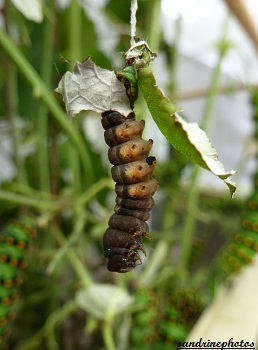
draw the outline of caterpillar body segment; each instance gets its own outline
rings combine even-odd
[[[111,217],[108,224],[109,226],[104,235],[103,242],[105,254],[104,255],[108,260],[107,268],[111,271],[118,272],[128,272],[141,262],[138,251],[145,253],[140,237],[142,236],[149,237],[149,228],[146,222],[149,219],[150,211],[154,204],[153,195],[158,187],[158,182],[152,175],[156,165],[156,158],[149,155],[153,142],[152,140],[143,140],[142,135],[145,125],[144,121],[136,121],[133,111],[127,118],[115,111],[110,111],[102,114],[102,125],[105,130],[104,135],[105,141],[110,148],[108,152],[108,157],[110,162],[113,166],[111,170],[112,177],[116,184],[115,189],[117,196],[116,201],[115,212]]]

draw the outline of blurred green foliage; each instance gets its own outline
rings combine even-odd
[[[185,338],[203,309],[212,298],[214,291],[214,263],[225,242],[237,229],[242,208],[242,202],[229,200],[224,193],[201,192],[192,214],[195,222],[193,240],[188,242],[190,253],[188,262],[182,262],[180,247],[182,242],[182,228],[187,214],[188,188],[181,180],[189,161],[171,148],[166,162],[158,162],[156,176],[160,183],[160,190],[156,197],[157,205],[152,214],[152,241],[143,242],[149,258],[131,273],[120,275],[107,271],[102,248],[102,237],[114,204],[113,183],[110,178],[105,145],[99,149],[89,136],[96,131],[89,130],[90,120],[100,121],[100,117],[86,113],[71,120],[66,116],[61,98],[54,91],[62,74],[73,67],[76,60],[83,61],[89,54],[100,67],[122,69],[123,63],[120,53],[128,49],[130,41],[130,1],[109,0],[101,13],[110,24],[117,35],[117,40],[111,41],[109,50],[104,51],[98,22],[92,19],[100,16],[97,7],[91,16],[78,0],[72,0],[65,9],[60,9],[53,0],[43,2],[43,22],[36,23],[27,19],[8,0],[4,4],[2,13],[4,26],[1,30],[0,39],[1,52],[0,92],[3,97],[0,101],[0,152],[6,162],[1,168],[0,211],[1,225],[7,224],[10,218],[29,213],[34,216],[38,232],[33,251],[28,254],[28,269],[22,274],[24,282],[20,290],[20,299],[14,306],[17,316],[12,323],[12,332],[9,338],[10,349],[22,350],[117,349],[175,349],[177,343]],[[101,284],[105,293],[105,284],[113,284],[133,298],[133,303],[123,312],[110,312],[100,319],[78,306],[75,296],[77,292],[95,284]],[[151,36],[151,29],[159,26],[152,12],[154,7],[160,6],[160,0],[138,0],[137,31],[139,36],[159,43],[159,52],[175,54],[176,47],[170,50],[163,42],[162,35],[157,39]],[[140,98],[135,107],[141,117],[145,115]],[[167,69],[175,70],[176,60],[170,56]],[[101,306],[101,297],[95,296]],[[177,84],[169,82],[174,89]],[[99,128],[96,139],[100,139]]]

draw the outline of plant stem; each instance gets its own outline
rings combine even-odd
[[[45,104],[40,103],[38,107],[38,115],[36,120],[38,132],[38,156],[39,178],[40,189],[45,192],[50,192],[50,172],[49,168],[48,145],[48,110]],[[54,33],[55,23],[54,16],[49,17],[45,17],[42,57],[41,77],[44,77],[44,80],[49,89],[51,85],[52,61],[53,55],[54,37]],[[53,0],[48,3],[51,8],[51,15],[54,10],[54,4]]]
[[[5,68],[5,72],[4,77],[5,91],[6,115],[10,122],[11,126],[12,144],[13,150],[13,154],[14,162],[17,168],[17,178],[20,183],[27,184],[27,178],[23,160],[20,150],[21,150],[21,144],[19,127],[19,123],[18,114],[19,116],[18,107],[18,94],[17,73],[16,66],[12,63],[7,55],[4,56],[5,63],[4,64]],[[9,30],[10,18],[11,18],[10,13],[12,9],[11,3],[6,3],[5,8],[5,12],[6,16],[5,20],[6,26],[6,30],[9,34],[12,30]]]
[[[93,185],[77,199],[76,204],[78,207],[83,206],[88,203],[90,199],[94,197],[100,191],[104,188],[114,188],[114,184],[113,180],[105,178],[98,181],[98,182]]]
[[[161,0],[151,0],[150,2],[149,0],[150,7],[149,5],[148,24],[146,30],[148,34],[148,43],[151,49],[152,50],[158,52],[160,45],[160,41],[161,37],[160,32],[160,20],[161,4]],[[140,118],[145,120],[147,115],[148,115],[148,110],[145,102],[143,98],[140,98],[138,104],[139,116]],[[145,138],[146,129],[145,128],[145,130],[143,134]]]
[[[72,0],[70,5],[69,20],[70,18],[69,27],[69,60],[74,63],[73,64],[77,61],[82,59],[82,39],[81,30],[82,26],[81,15],[81,7],[79,4],[78,0]]]
[[[27,184],[28,183],[24,164],[23,159],[21,155],[21,145],[20,128],[18,116],[19,114],[17,107],[18,100],[17,91],[18,87],[17,86],[17,80],[16,69],[13,63],[11,63],[7,58],[5,65],[5,75],[6,83],[5,85],[6,89],[5,94],[6,92],[6,115],[10,122],[11,128],[12,141],[13,155],[14,162],[17,168],[17,177],[19,182],[23,184]]]
[[[29,197],[37,198],[37,199],[41,198],[42,200],[57,201],[58,201],[58,196],[55,196],[49,193],[44,192],[37,190],[34,189],[28,186],[18,183],[13,182],[11,188],[11,192],[14,192],[18,194],[25,195]]]
[[[66,251],[69,258],[69,259],[75,270],[77,274],[80,278],[82,283],[85,288],[89,286],[92,282],[91,278],[85,267],[77,255],[73,250],[71,247],[71,243],[75,241],[77,241],[78,237],[81,233],[82,227],[82,222],[78,222],[72,234],[72,239],[68,241],[66,239],[63,235],[58,226],[55,226],[55,236],[58,241],[62,246],[61,250],[57,252],[57,258],[53,260],[48,267],[48,272],[51,273],[58,262],[63,256]]]
[[[17,345],[17,350],[31,350],[40,349],[44,335],[44,329],[42,328],[37,332],[35,333],[25,341],[21,343],[23,344]]]
[[[54,117],[66,133],[71,139],[74,143],[78,150],[81,155],[82,160],[86,175],[87,180],[90,186],[90,184],[94,183],[94,178],[92,166],[89,154],[83,141],[80,135],[76,131],[73,126],[68,120],[66,115],[56,101],[53,96],[51,92],[30,64],[21,53],[15,46],[4,31],[0,29],[0,44],[9,56],[24,75],[26,79],[30,82],[34,90],[34,96],[41,99],[48,108]]]
[[[57,323],[60,322],[66,318],[71,314],[75,312],[78,308],[77,304],[74,300],[70,300],[65,304],[57,310],[50,315],[45,325],[44,329],[44,333],[46,341],[48,345],[48,349],[51,350],[57,350],[60,348],[59,347],[55,339],[54,331]]]
[[[17,194],[2,190],[0,190],[0,200],[8,201],[19,204],[43,210],[49,210],[53,211],[58,210],[60,209],[60,205],[59,203],[55,203],[52,201],[44,201],[41,199],[37,199],[31,198]]]
[[[76,194],[80,194],[81,192],[81,187],[82,183],[81,176],[81,171],[79,155],[76,148],[75,148],[73,143],[69,141],[68,148],[69,167],[72,173],[72,182],[71,184],[73,188],[74,193]],[[73,123],[75,130],[79,130],[78,125],[78,120],[73,119]]]
[[[138,285],[149,285],[153,286],[159,274],[158,270],[159,271],[161,267],[164,263],[164,261],[167,257],[169,247],[166,241],[165,240],[161,240],[157,245],[155,251],[152,255],[151,258],[140,276],[138,281]]]
[[[173,44],[169,46],[168,58],[169,62],[169,82],[168,86],[169,96],[173,101],[175,95],[177,80],[178,62],[179,46],[181,37],[182,27],[182,19],[180,16],[175,22],[175,34]]]
[[[148,42],[150,47],[153,51],[157,51],[159,50],[161,34],[160,25],[161,4],[161,0],[151,0],[150,2],[149,0],[150,7],[149,5],[150,11],[150,15],[148,16],[149,20],[147,34],[148,32]]]
[[[188,197],[187,199],[186,214],[182,231],[181,263],[183,269],[186,269],[189,262],[190,257],[192,249],[192,243],[194,232],[196,219],[195,215],[199,200],[199,196],[198,181],[200,173],[200,167],[194,166],[190,181],[191,185],[189,191]]]
[[[103,321],[102,330],[102,334],[105,345],[107,350],[116,350],[116,347],[114,342],[113,333],[113,326],[112,328],[113,322],[113,318],[112,320],[108,319],[106,319]]]
[[[191,186],[190,187],[186,211],[186,215],[183,228],[182,235],[182,247],[181,256],[182,254],[181,263],[182,269],[185,271],[189,262],[192,250],[192,244],[196,220],[195,214],[199,201],[199,192],[198,183],[201,169],[199,167],[195,167],[190,182]],[[221,65],[223,60],[227,53],[229,45],[226,41],[227,31],[228,33],[229,16],[227,16],[222,33],[222,37],[219,44],[219,55],[217,63],[212,75],[211,82],[206,102],[204,109],[202,118],[201,127],[206,131],[208,130],[213,116],[213,112],[218,93],[219,83],[221,75]]]
[[[81,34],[81,8],[79,4],[78,0],[72,0],[70,5],[69,28],[69,38],[68,42],[69,44],[68,55],[71,62],[75,62],[80,60],[81,56],[82,48],[81,50],[82,45]],[[74,193],[79,193],[81,190],[81,180],[80,161],[78,153],[74,145],[70,142],[68,146],[69,148],[69,156],[70,168],[72,172],[73,179],[72,184]],[[73,122],[74,128],[79,131],[79,124],[77,119],[74,119]]]

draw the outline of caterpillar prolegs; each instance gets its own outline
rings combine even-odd
[[[103,238],[104,251],[104,255],[108,260],[107,268],[111,271],[120,273],[127,272],[134,268],[141,260],[138,251],[145,253],[140,236],[148,236],[149,228],[146,222],[149,218],[149,213],[154,204],[153,195],[158,187],[158,182],[152,176],[156,163],[156,158],[149,155],[153,142],[152,140],[143,140],[141,136],[145,126],[144,121],[135,121],[135,115],[132,111],[127,118],[115,111],[109,111],[102,114],[102,125],[105,130],[104,137],[107,144],[110,148],[108,152],[108,157],[110,162],[113,166],[111,170],[112,178],[116,182],[115,189],[117,195],[116,200],[115,212],[110,218],[108,223],[109,227],[106,231]]]

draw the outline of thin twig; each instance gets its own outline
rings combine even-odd
[[[130,20],[131,28],[131,39],[130,43],[132,47],[135,43],[136,29],[136,22],[137,22],[136,18],[136,14],[138,7],[137,0],[131,0],[131,22]]]
[[[201,89],[196,89],[187,91],[183,91],[176,94],[175,99],[178,100],[185,100],[198,98],[205,97],[207,96],[209,92],[209,88],[199,88]],[[225,85],[220,87],[218,87],[218,91],[217,91],[220,95],[243,90],[247,90],[251,87],[249,85],[242,82],[237,82],[239,83],[229,85]]]
[[[242,0],[234,1],[236,0],[225,0],[229,8],[233,13],[239,21],[242,26],[247,33],[249,37],[252,41],[257,51],[258,51],[258,29],[257,22],[255,18],[249,9],[246,3],[246,1]]]

